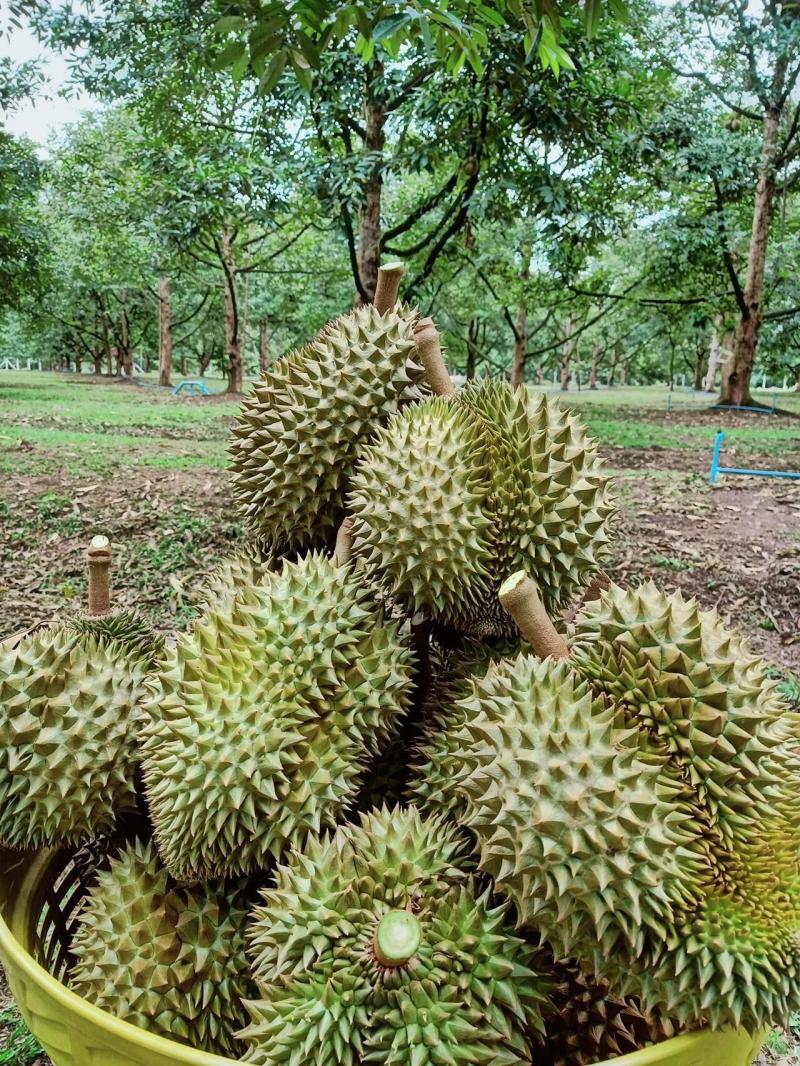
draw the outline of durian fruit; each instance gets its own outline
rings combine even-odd
[[[423,370],[417,361],[414,334],[416,312],[397,304],[381,315],[373,305],[358,308],[330,323],[309,346],[277,362],[254,386],[233,427],[230,449],[234,494],[250,532],[280,546],[296,549],[326,545],[344,516],[344,495],[359,448],[401,404],[417,399],[424,393]]]
[[[678,592],[666,594],[649,581],[638,588],[622,589],[614,584],[577,616],[570,638],[570,661],[596,692],[612,699],[620,727],[635,730],[638,746],[647,756],[666,759],[666,770],[688,784],[729,846],[739,846],[744,838],[762,836],[761,819],[770,816],[776,802],[776,791],[784,781],[782,805],[788,804],[795,824],[800,824],[800,798],[796,779],[774,766],[786,756],[796,765],[786,733],[800,739],[799,716],[788,714],[776,681],[772,680],[767,665],[751,652],[744,639],[724,626],[716,613],[699,610],[697,603]]]
[[[607,982],[595,980],[585,975],[575,963],[569,960],[552,964],[553,986],[549,995],[554,1010],[545,1017],[546,1027],[544,1043],[537,1066],[590,1066],[608,1061],[671,1038],[679,1032],[678,1026],[664,1016],[643,1011],[636,999],[614,994]]]
[[[421,722],[411,755],[408,791],[409,798],[421,809],[427,812],[457,816],[463,806],[459,794],[453,786],[454,758],[461,746],[458,736],[469,713],[462,702],[472,691],[474,680],[485,676],[492,663],[518,655],[520,650],[520,641],[480,641],[464,638],[457,647],[441,651],[438,666],[422,707]]]
[[[512,624],[497,602],[498,587],[511,572],[524,567],[537,578],[546,607],[553,612],[570,601],[600,567],[607,553],[608,529],[614,513],[608,482],[595,448],[575,417],[553,400],[494,380],[468,384],[456,397],[432,399],[396,414],[363,451],[348,499],[355,553],[409,610],[422,611],[434,619],[479,637],[514,633]]]
[[[69,624],[41,630],[23,639],[15,648],[0,648],[0,842],[14,848],[35,848],[57,844],[79,844],[113,828],[119,813],[135,809],[134,770],[137,760],[137,730],[141,722],[147,662],[142,657],[126,654],[123,645],[91,632],[83,636]]]
[[[602,954],[635,955],[644,950],[648,932],[659,937],[678,909],[695,903],[700,863],[690,848],[695,837],[674,808],[673,790],[661,785],[658,767],[648,766],[633,749],[617,743],[612,712],[567,665],[524,655],[492,665],[484,677],[473,680],[469,695],[457,704],[464,712],[463,723],[439,772],[450,775],[461,806],[461,820],[477,837],[481,868],[494,877],[497,888],[512,899],[523,922],[539,926],[559,957],[581,957],[579,949],[591,943]]]
[[[254,992],[249,976],[244,937],[248,903],[245,884],[207,884],[190,888],[175,886],[159,862],[153,845],[135,842],[127,846],[111,864],[110,869],[100,873],[83,906],[72,945],[76,962],[69,977],[72,989],[89,1001],[136,1026],[210,1053],[238,1057],[243,1048],[234,1036],[247,1019],[242,1000]]]
[[[96,616],[78,615],[68,620],[67,624],[70,629],[81,635],[93,636],[99,643],[106,645],[116,643],[131,657],[143,659],[150,667],[160,658],[164,651],[165,645],[164,638],[136,612],[131,610],[120,610],[106,615]]]
[[[249,546],[222,561],[209,575],[205,582],[197,601],[198,608],[202,611],[218,609],[244,589],[262,582],[266,574],[280,567],[280,558],[268,549],[262,551],[257,547]]]
[[[187,880],[262,869],[310,830],[331,827],[355,800],[362,771],[391,735],[408,704],[413,667],[407,640],[395,624],[387,624],[352,569],[313,552],[297,562],[284,562],[280,570],[263,575],[261,581],[219,598],[219,606],[208,611],[163,659],[147,708],[150,720],[142,731],[145,785],[158,848],[171,874]]]
[[[437,817],[423,818],[415,809],[383,808],[336,832],[333,836],[311,837],[276,871],[276,888],[266,891],[247,934],[259,996],[247,1004],[252,1023],[241,1035],[250,1047],[245,1060],[258,1066],[358,1066],[362,1063],[429,1065],[456,1063],[505,1066],[531,1062],[530,1038],[543,1030],[542,1014],[547,988],[538,973],[534,948],[513,934],[506,906],[496,906],[471,873],[459,834]]]
[[[755,1030],[772,1020],[786,1019],[800,1004],[800,853],[795,809],[798,779],[798,727],[785,721],[775,730],[779,743],[749,744],[743,730],[728,732],[721,718],[719,736],[731,738],[729,759],[737,770],[727,779],[734,801],[724,804],[713,787],[723,764],[710,764],[706,783],[697,782],[690,773],[694,748],[686,740],[677,745],[686,762],[657,747],[661,733],[655,729],[652,749],[642,738],[641,727],[577,673],[572,661],[524,656],[495,665],[457,705],[463,715],[439,773],[444,781],[450,773],[461,822],[475,834],[482,869],[493,877],[499,891],[513,900],[523,923],[536,928],[560,957],[574,957],[586,971],[609,981],[622,995],[636,995],[646,1011],[660,1011],[681,1024],[733,1025]],[[736,795],[742,788],[752,799],[751,810],[743,812]],[[624,654],[626,627],[614,639]],[[693,711],[688,698],[682,710]]]

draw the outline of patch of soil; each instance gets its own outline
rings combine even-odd
[[[624,481],[620,523],[610,574],[619,583],[650,578],[663,587],[695,596],[704,608],[716,608],[725,620],[746,633],[753,648],[775,665],[796,671],[800,669],[800,483],[771,481],[754,478],[727,478],[714,488],[696,476],[688,475],[669,480],[655,476],[644,476]],[[622,455],[611,460],[617,468],[623,467]],[[636,452],[632,457],[635,470],[642,453]]]

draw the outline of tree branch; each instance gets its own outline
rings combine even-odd
[[[718,231],[723,258],[726,269],[732,284],[737,304],[742,318],[746,321],[750,316],[750,311],[742,289],[728,243],[723,200],[720,184],[716,174],[712,170],[711,177],[714,188]]]

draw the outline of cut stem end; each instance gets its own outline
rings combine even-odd
[[[456,395],[456,390],[445,364],[442,354],[439,334],[431,318],[424,318],[419,320],[414,331],[414,337],[419,357],[424,368],[427,381],[433,393],[440,396],[452,396]]]
[[[418,919],[408,910],[395,909],[388,912],[381,918],[376,928],[373,943],[374,953],[379,963],[385,967],[396,968],[407,964],[417,952],[421,939],[421,928]]]
[[[536,583],[523,571],[518,571],[505,580],[499,591],[500,603],[515,622],[522,636],[530,643],[538,657],[543,658],[551,657],[561,659],[569,658],[569,647],[555,628],[542,603]]]
[[[102,535],[98,535],[93,538],[86,553],[89,571],[88,598],[88,616],[97,617],[107,615],[111,611],[110,596],[110,567],[112,555],[108,538]]]
[[[397,303],[401,279],[405,271],[404,265],[398,261],[379,267],[377,284],[373,303],[379,314],[383,315]]]

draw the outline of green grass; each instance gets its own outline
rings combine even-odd
[[[221,398],[209,400],[174,397],[169,390],[120,384],[95,384],[70,375],[21,371],[0,373],[0,473],[30,475],[59,474],[108,477],[122,467],[141,467],[165,470],[220,469],[226,465],[226,441],[239,403]],[[665,410],[668,390],[661,386],[561,393],[553,389],[546,390],[580,409],[591,433],[604,445],[636,449],[677,449],[710,455],[716,427],[725,425],[725,415],[701,425],[666,420],[656,413]],[[767,457],[800,452],[800,425],[771,424],[771,416],[764,415],[757,424],[727,429],[726,451],[737,449]],[[800,411],[800,394],[780,394],[780,405]],[[704,394],[693,402],[700,408],[707,406],[708,397]],[[209,383],[213,391],[221,391],[224,383],[219,379]],[[690,394],[675,392],[676,403]]]

